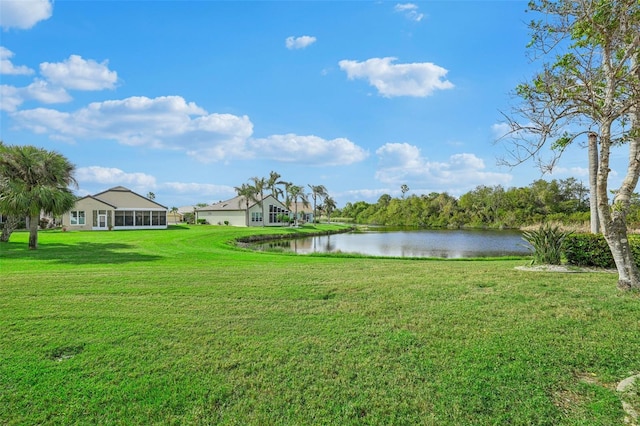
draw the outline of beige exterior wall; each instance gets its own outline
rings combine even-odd
[[[70,212],[65,213],[62,217],[62,226],[67,228],[69,230],[90,230],[94,229],[93,222],[93,211],[103,211],[106,215],[106,220],[104,228],[107,229],[109,224],[113,224],[113,207],[98,200],[91,198],[83,198],[77,202]],[[74,212],[78,212],[84,216],[84,224],[71,224],[71,214]]]
[[[257,217],[262,213],[264,216],[264,226],[283,226],[282,222],[277,222],[274,217],[272,222],[270,219],[271,218],[270,211],[270,204],[283,210],[285,209],[284,205],[278,201],[276,201],[273,197],[269,196],[270,197],[265,198],[264,205],[264,212],[262,207],[257,204],[250,207],[249,212],[249,226],[263,226],[263,222],[259,220],[251,220]],[[272,215],[277,216],[277,212]]]
[[[184,217],[182,213],[173,213],[169,212],[167,215],[167,220],[168,224],[173,224],[182,222]]]
[[[197,219],[205,219],[208,223],[213,225],[222,224],[227,220],[231,226],[239,226],[243,227],[247,226],[246,212],[243,210],[228,210],[224,209],[208,210],[205,209],[197,211]],[[271,196],[267,196],[264,202],[264,226],[282,226],[283,224],[279,222],[270,222],[270,217],[274,216],[277,214],[270,215],[270,205],[277,206],[280,210],[285,210],[284,205]],[[259,218],[263,210],[261,206],[255,204],[249,208],[249,226],[254,226],[259,227],[263,226],[262,220],[251,220]]]
[[[219,224],[224,224],[225,221],[228,221],[230,226],[239,226],[243,227],[246,226],[246,220],[245,211],[197,211],[197,219],[205,219],[208,224],[216,225]]]

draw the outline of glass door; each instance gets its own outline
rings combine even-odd
[[[106,228],[107,226],[107,218],[106,214],[99,214],[98,217],[98,227],[101,228]]]

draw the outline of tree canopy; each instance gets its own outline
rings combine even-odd
[[[29,248],[37,249],[38,229],[41,213],[60,215],[71,209],[75,202],[76,198],[69,187],[77,185],[74,176],[75,166],[59,153],[32,146],[13,146],[0,144],[0,210],[8,215],[16,217],[28,217],[30,234],[29,241]]]
[[[511,228],[515,229],[539,224],[545,222],[557,222],[582,229],[589,220],[589,206],[588,189],[574,177],[560,180],[537,180],[525,187],[479,186],[458,197],[445,193],[413,194],[408,197],[394,197],[384,193],[375,204],[363,201],[349,202],[340,210],[336,210],[335,214],[343,219],[363,224],[441,228],[458,228],[462,227],[485,228]],[[640,226],[640,199],[635,195],[628,219],[634,226]]]
[[[541,18],[530,23],[532,38],[529,48],[534,58],[543,60],[540,71],[529,80],[517,87],[516,94],[521,102],[507,118],[511,131],[509,156],[512,165],[534,158],[543,169],[551,170],[567,147],[584,136],[591,135],[597,139],[598,156],[595,182],[596,200],[600,227],[610,248],[618,270],[620,288],[640,288],[640,273],[635,265],[627,237],[627,218],[640,173],[640,5],[637,0],[541,0],[529,2],[530,11],[540,14]],[[608,183],[610,172],[611,147],[626,144],[629,153],[627,169],[621,184],[610,202]],[[551,148],[552,158],[543,158],[543,147]]]

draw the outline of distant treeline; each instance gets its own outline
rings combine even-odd
[[[360,201],[353,203],[348,202],[344,208],[334,213],[336,217],[349,218],[354,222],[360,224],[425,227],[430,228],[460,228],[464,227],[485,228],[519,228],[550,221],[563,223],[567,225],[588,225],[590,215],[589,210],[589,189],[574,178],[560,180],[538,180],[526,187],[514,187],[506,189],[501,186],[478,186],[473,190],[457,198],[446,193],[434,193],[395,198],[387,194],[382,195],[375,204]],[[637,227],[640,223],[640,197],[635,194],[627,221],[630,227]]]

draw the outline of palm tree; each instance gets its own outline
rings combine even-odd
[[[257,201],[262,211],[262,225],[264,228],[265,224],[264,217],[265,217],[264,210],[264,202],[263,204],[264,196],[264,190],[267,189],[267,182],[265,178],[252,177],[251,179],[254,183],[254,187],[257,196],[259,193],[259,198]]]
[[[291,207],[290,206],[291,202],[290,194],[289,196],[290,189],[293,185],[293,183],[284,181],[281,181],[281,183],[284,187],[284,196],[285,194],[284,203],[287,208]]]
[[[240,207],[244,201],[246,210],[246,226],[249,227],[249,207],[251,201],[257,202],[256,195],[256,189],[254,186],[244,183],[239,187],[234,187],[235,190],[240,198],[239,203]]]
[[[309,207],[308,195],[304,191],[304,187],[296,185],[290,185],[288,190],[295,210],[294,215],[294,225],[298,227],[298,216],[297,209],[298,199],[300,199],[304,207]]]
[[[7,215],[3,224],[2,232],[0,236],[0,242],[8,242],[10,237],[12,233],[18,226],[20,222],[20,217],[13,215]]]
[[[317,197],[324,198],[328,196],[327,188],[322,185],[318,185],[316,186],[308,184],[311,190],[311,194],[313,201],[313,219],[315,223],[316,218]]]
[[[11,234],[17,227],[20,221],[19,217],[15,215],[7,214],[5,222],[3,223],[2,232],[0,236],[0,242],[8,242]],[[8,187],[8,177],[1,173],[0,174],[0,194],[3,194],[4,189]],[[0,140],[0,152],[1,156],[8,155],[6,150],[7,146]]]
[[[327,214],[328,219],[326,223],[330,223],[331,214],[336,208],[337,207],[335,202],[330,196],[326,196],[324,200],[323,207],[323,208]]]
[[[402,199],[404,200],[405,196],[406,193],[410,190],[408,186],[409,185],[403,184],[401,186]]]
[[[283,195],[283,191],[277,186],[286,183],[280,180],[281,176],[280,174],[271,170],[269,178],[266,183],[266,188],[269,189],[276,200],[279,200],[279,196]]]
[[[77,187],[77,183],[73,175],[76,167],[59,153],[32,146],[10,146],[0,145],[0,175],[2,179],[0,186],[0,210],[14,216],[27,216],[29,220],[29,249],[37,249],[38,239],[38,229],[41,212],[54,215],[60,215],[70,210],[77,199],[68,187],[72,185]]]
[[[177,218],[178,208],[174,206],[174,207],[171,208],[170,213],[172,213],[174,217],[174,224],[177,224]]]

